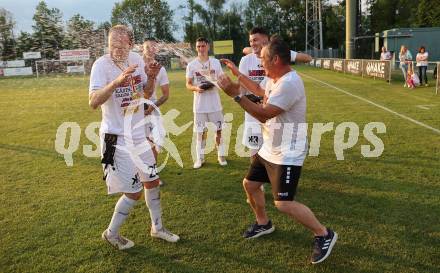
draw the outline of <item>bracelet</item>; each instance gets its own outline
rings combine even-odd
[[[237,95],[234,97],[233,98],[234,101],[238,103],[241,101],[243,95],[242,94],[238,94],[240,95]]]

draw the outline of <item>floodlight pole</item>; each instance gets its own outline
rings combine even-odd
[[[308,51],[312,51],[315,53],[311,54],[315,57],[319,57],[317,51],[320,50],[322,51],[324,47],[323,43],[322,20],[322,11],[321,0],[306,0],[306,34],[305,51],[310,53],[312,53]]]
[[[357,4],[356,6],[357,1],[355,0],[346,0],[346,59],[353,59],[354,57],[354,40],[356,33],[356,21],[357,15],[356,17]]]

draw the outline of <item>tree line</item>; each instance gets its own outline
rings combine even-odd
[[[242,48],[248,44],[248,30],[255,26],[265,27],[269,33],[281,35],[290,44],[291,48],[299,51],[305,49],[306,13],[305,0],[249,0],[245,2],[233,2],[227,5],[226,0],[186,0],[178,9],[184,12],[183,18],[176,22],[173,11],[165,0],[124,0],[114,5],[109,22],[97,24],[77,13],[64,24],[62,20],[62,13],[59,9],[50,7],[41,0],[34,11],[32,33],[26,32],[14,33],[15,23],[11,13],[0,7],[0,56],[3,61],[22,57],[22,53],[28,51],[40,51],[45,59],[56,59],[59,50],[81,48],[100,49],[95,53],[99,56],[105,46],[105,34],[112,25],[120,23],[132,26],[136,43],[142,42],[147,37],[169,42],[175,42],[174,32],[182,30],[184,42],[193,43],[197,37],[203,36],[211,40],[234,40],[235,59],[240,57]],[[431,0],[367,0],[366,5],[359,17],[357,36],[367,36],[387,29],[403,27],[440,27],[440,5]],[[329,0],[322,0],[322,12],[323,40],[325,48],[343,49],[345,41],[345,0],[340,0],[338,4],[334,4]]]

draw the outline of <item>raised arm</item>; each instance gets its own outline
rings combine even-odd
[[[243,48],[243,51],[242,51],[244,55],[247,55],[252,53],[253,52],[252,47],[247,47]]]
[[[294,62],[299,63],[308,63],[312,61],[312,57],[310,55],[303,53],[299,53],[299,51],[296,55],[296,57],[294,61]]]
[[[149,99],[152,95],[154,92],[156,78],[162,66],[157,62],[153,62],[145,65],[144,70],[148,78],[146,83],[143,88],[144,97],[145,99]]]
[[[89,96],[89,105],[92,109],[96,109],[103,104],[110,98],[117,86],[118,86],[128,79],[135,71],[137,67],[137,65],[134,65],[130,66],[125,70],[114,80],[108,84],[103,88],[98,90],[94,90]]]

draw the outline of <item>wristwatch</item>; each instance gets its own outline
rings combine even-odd
[[[233,98],[235,102],[239,103],[242,98],[243,94],[238,94],[240,95],[237,95]]]

